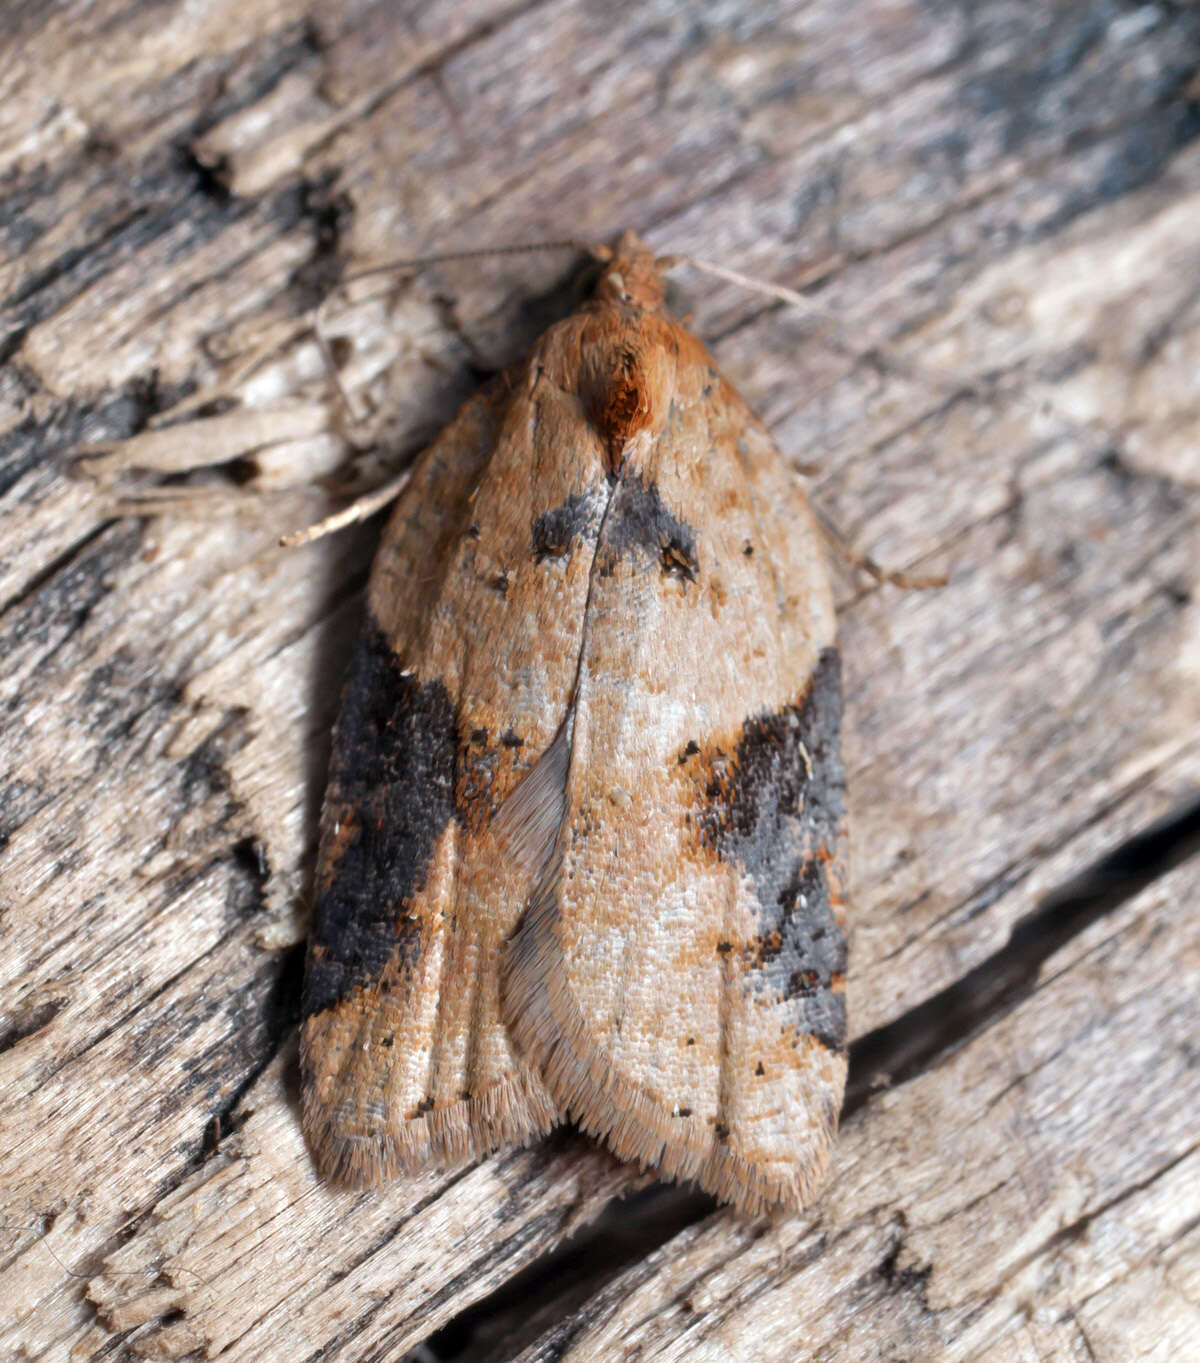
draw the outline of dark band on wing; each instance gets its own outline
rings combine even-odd
[[[531,538],[531,549],[537,563],[566,557],[575,542],[597,528],[602,510],[601,499],[594,493],[576,493],[568,497],[563,503],[540,514],[533,523]]]
[[[696,820],[699,840],[724,861],[737,861],[752,878],[758,909],[757,935],[742,947],[747,985],[780,1005],[789,1025],[836,1051],[844,1048],[846,1021],[842,987],[847,951],[837,912],[842,895],[841,844],[845,813],[845,776],[840,750],[841,707],[840,658],[835,648],[823,650],[805,693],[797,704],[748,719],[731,750],[703,749],[680,763],[701,788]]]
[[[614,494],[598,553],[600,573],[609,576],[620,559],[631,559],[647,566],[656,565],[664,574],[689,581],[696,581],[699,570],[696,532],[690,524],[674,515],[663,501],[658,487],[633,476],[622,479]]]
[[[458,738],[454,704],[442,682],[420,683],[405,670],[375,622],[368,620],[356,645],[334,746],[323,827],[317,899],[311,933],[302,1007],[306,1017],[331,1007],[357,987],[378,980],[390,959],[414,959],[421,946],[421,924],[403,907],[424,884],[436,842],[453,816]]]
[[[844,936],[832,910],[827,863],[817,858],[799,862],[790,880],[774,901],[760,903],[760,934],[747,948],[747,983],[781,1005],[784,1018],[799,1033],[813,1036],[830,1050],[840,1051],[845,1046],[846,1014],[844,993],[832,985],[844,977],[847,953]]]

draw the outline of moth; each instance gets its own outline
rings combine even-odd
[[[694,336],[665,313],[662,262],[631,232],[610,252],[590,302],[546,332],[528,357],[477,393],[421,457],[382,537],[336,731],[322,829],[304,992],[301,1054],[304,1132],[322,1174],[360,1188],[431,1167],[449,1168],[572,1119],[623,1159],[700,1187],[749,1214],[808,1202],[825,1167],[846,1078],[845,811],[834,609],[820,533],[803,491],[767,434]]]

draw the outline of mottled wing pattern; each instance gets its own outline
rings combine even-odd
[[[355,652],[336,734],[325,808],[303,1005],[302,1076],[304,1124],[319,1165],[327,1175],[357,1185],[374,1185],[402,1170],[457,1163],[550,1128],[559,1112],[539,1079],[516,1055],[498,1008],[499,953],[529,897],[538,865],[507,855],[497,844],[492,817],[549,747],[567,711],[576,676],[594,544],[607,494],[599,437],[579,418],[578,400],[560,382],[578,368],[578,324],[568,321],[545,336],[528,364],[499,378],[468,405],[425,454],[385,533],[370,581],[366,622]]]
[[[845,1084],[843,778],[839,748],[840,682],[831,596],[812,512],[762,429],[689,334],[672,325],[669,346],[633,319],[626,352],[674,350],[675,367],[641,435],[630,442],[596,545],[575,705],[563,827],[506,963],[505,1010],[521,1048],[536,1063],[557,1103],[621,1156],[689,1180],[750,1211],[805,1202],[824,1167]]]
[[[545,1129],[568,1112],[622,1157],[692,1180],[747,1211],[804,1203],[823,1168],[845,1079],[842,771],[839,752],[840,690],[831,597],[813,517],[766,435],[693,337],[664,317],[658,265],[645,245],[627,236],[601,277],[594,301],[544,336],[529,362],[492,383],[427,451],[383,538],[337,734],[326,803],[305,994],[302,1057],[305,1131],[325,1173],[371,1185],[402,1169],[453,1164]]]

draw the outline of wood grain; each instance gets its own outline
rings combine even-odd
[[[1196,866],[1200,693],[1197,417],[1200,7],[1056,0],[1040,7],[798,4],[331,4],[265,0],[13,9],[0,56],[0,1032],[0,1358],[395,1359],[434,1335],[425,1358],[1131,1360],[1200,1356]],[[331,722],[379,523],[289,553],[275,541],[404,463],[487,373],[516,358],[581,289],[570,253],[449,265],[331,299],[327,332],[366,422],[348,420],[306,325],[342,274],[379,259],[542,238],[605,238],[629,224],[655,244],[810,290],[812,315],[680,270],[678,308],[796,463],[816,466],[815,499],[854,541],[891,565],[951,573],[944,591],[908,594],[840,578],[852,813],[851,1104],[827,1192],[808,1217],[761,1224],[695,1207],[654,1224],[613,1195],[637,1181],[576,1135],[364,1199],[317,1183],[297,1132],[292,1051],[304,910]]]

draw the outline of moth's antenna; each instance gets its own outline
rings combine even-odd
[[[773,282],[758,279],[731,268],[690,256],[665,256],[659,263],[664,270],[685,264],[711,276],[793,306],[829,324],[843,351],[857,359],[877,357],[893,370],[934,390],[956,397],[964,394],[985,397],[984,387],[976,380],[951,373],[928,373],[879,346],[856,347],[848,339],[841,319],[827,309],[795,290]],[[906,589],[922,590],[944,586],[948,581],[946,575],[916,575],[888,569],[852,546],[844,535],[820,509],[814,506],[814,511],[827,543],[851,566],[865,572],[878,583],[887,583]]]
[[[793,306],[826,323],[832,332],[837,347],[852,357],[861,360],[875,359],[890,370],[947,396],[967,395],[983,399],[989,396],[986,385],[975,378],[950,371],[930,371],[903,358],[882,343],[858,347],[847,335],[843,319],[798,291],[771,281],[762,280],[693,256],[675,255],[663,257],[663,269],[685,264],[709,275]]]
[[[554,250],[574,250],[590,254],[599,250],[603,255],[608,248],[598,248],[595,244],[577,239],[556,240],[485,247],[381,262],[353,273],[340,282],[344,285],[362,278],[386,272],[395,273],[465,260],[498,255],[526,254]]]
[[[353,423],[361,426],[367,419],[357,413],[350,395],[342,383],[324,328],[326,308],[341,291],[351,284],[365,278],[385,274],[414,273],[431,266],[497,255],[511,255],[553,250],[576,250],[605,260],[610,252],[604,247],[572,239],[463,250],[383,262],[355,272],[341,281],[312,313],[312,331],[330,376]],[[345,508],[304,529],[281,537],[280,546],[290,548],[312,542],[347,526],[369,518],[399,496],[411,479],[411,467],[377,489],[358,498]]]
[[[571,249],[595,254],[598,249],[587,243],[572,239],[473,249],[386,261],[355,272],[339,282],[314,311],[312,317],[313,334],[339,396],[354,424],[363,425],[367,419],[356,412],[352,399],[341,381],[333,354],[324,331],[326,309],[338,294],[354,282],[377,275],[414,273],[431,266],[497,255],[525,254],[542,251]]]
[[[688,265],[712,276],[787,303],[820,318],[836,325],[838,320],[833,314],[797,291],[771,281],[761,280],[724,266],[698,258],[684,255],[669,255],[659,259],[660,268],[671,269],[678,265]]]

